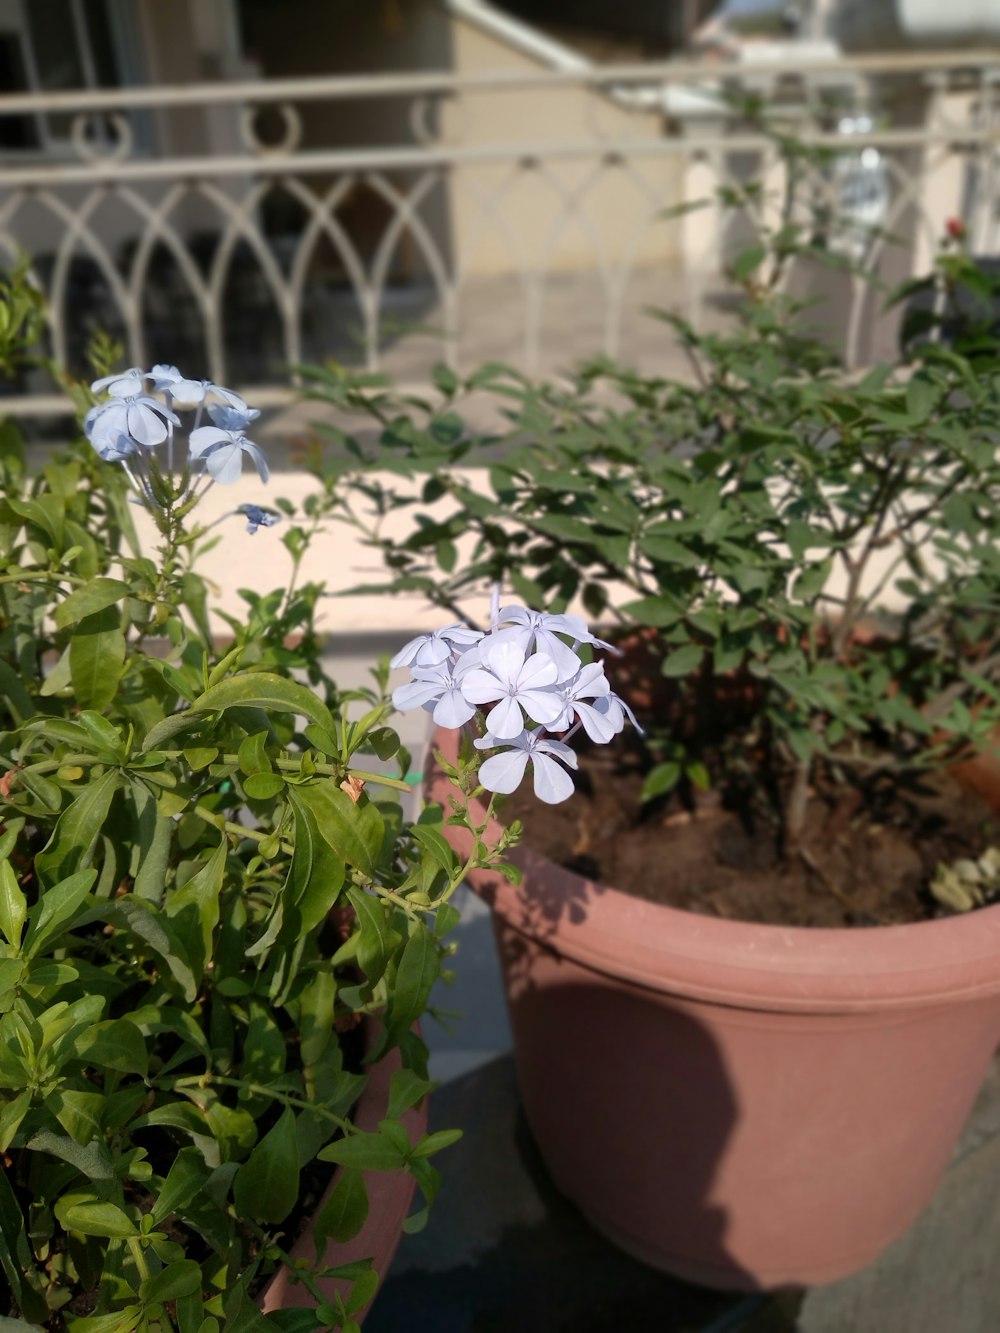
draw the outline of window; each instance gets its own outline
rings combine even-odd
[[[38,92],[115,87],[135,81],[135,39],[133,7],[118,0],[0,0],[0,92]],[[73,115],[63,112],[40,112],[0,118],[0,150],[48,150],[69,139]],[[99,121],[94,132],[104,132]]]

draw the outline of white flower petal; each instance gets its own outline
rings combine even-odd
[[[506,741],[517,737],[524,729],[524,721],[520,706],[514,698],[506,696],[499,700],[489,714],[489,729],[497,737]],[[467,695],[463,684],[463,693]]]
[[[533,783],[535,795],[542,801],[548,804],[560,803],[573,795],[575,788],[570,774],[554,759],[536,749],[531,756],[533,768]]]
[[[576,714],[589,738],[596,743],[606,744],[612,740],[621,727],[615,727],[607,716],[601,713],[595,708],[581,701],[577,701],[574,706]]]
[[[427,703],[437,699],[443,690],[440,682],[412,681],[398,687],[393,693],[392,698],[393,706],[400,711],[405,711],[423,706]]]
[[[521,749],[512,749],[501,752],[486,759],[479,770],[479,782],[488,790],[502,794],[509,794],[517,788],[524,775],[528,759],[528,753]]]
[[[556,662],[546,652],[538,651],[526,660],[517,676],[518,692],[536,689],[556,682],[560,674]],[[577,670],[580,664],[576,661]]]
[[[575,751],[568,745],[561,741],[553,739],[541,739],[537,731],[533,735],[535,742],[534,747],[537,751],[554,756],[574,770],[578,769],[578,758]]]
[[[519,689],[516,697],[517,701],[534,721],[548,725],[555,721],[562,711],[564,706],[563,701],[557,693],[536,689]]]
[[[591,662],[583,667],[573,687],[573,693],[576,698],[587,697],[591,698],[610,694],[610,683],[605,675],[603,663],[599,662]]]
[[[231,441],[230,433],[214,426],[205,426],[192,431],[189,438],[189,446],[191,458],[200,458],[206,450],[218,444]]]
[[[432,666],[441,664],[447,661],[451,653],[449,646],[439,637],[431,635],[418,647],[414,659],[417,666]]]
[[[228,485],[237,483],[242,473],[242,451],[238,443],[230,442],[217,445],[205,454],[206,469],[217,482]]]
[[[433,710],[433,721],[439,726],[451,729],[461,727],[475,715],[475,708],[461,694],[457,689],[450,689],[443,694]]]
[[[241,443],[242,449],[252,460],[257,470],[261,482],[267,482],[269,477],[269,468],[265,457],[261,449],[254,442],[244,439]]]
[[[480,645],[482,659],[501,681],[513,685],[525,664],[525,652],[523,647],[510,636],[498,635]]]
[[[127,432],[139,444],[150,447],[163,442],[167,436],[167,426],[163,419],[142,402],[128,404],[127,417]]]
[[[474,704],[490,703],[503,697],[506,692],[504,685],[490,672],[480,667],[473,666],[462,678],[461,688],[465,697]]]
[[[233,391],[218,385],[210,383],[205,384],[206,395],[217,399],[226,405],[244,413],[248,410],[248,405],[242,397]]]

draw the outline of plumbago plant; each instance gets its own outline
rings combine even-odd
[[[811,311],[784,296],[776,272],[793,247],[786,226],[733,265],[742,313],[728,332],[705,334],[671,316],[690,363],[690,375],[675,379],[637,374],[595,361],[562,384],[535,385],[508,368],[490,365],[463,380],[441,367],[433,399],[397,396],[383,379],[350,377],[335,366],[310,370],[310,397],[379,425],[372,451],[346,424],[320,425],[335,445],[319,467],[330,512],[352,524],[386,560],[386,593],[417,592],[451,612],[484,580],[502,580],[526,601],[558,615],[580,604],[630,647],[632,673],[652,677],[645,749],[646,799],[713,786],[752,802],[754,819],[767,821],[782,856],[809,858],[803,839],[815,793],[854,801],[982,747],[1000,721],[1000,459],[1000,364],[995,323],[995,285],[963,250],[960,229],[951,228],[936,271],[890,298],[910,302],[899,361],[849,375],[810,327]],[[492,393],[508,424],[485,435],[462,418],[462,399]]]
[[[458,917],[449,900],[470,866],[497,862],[513,834],[488,847],[467,812],[481,756],[473,747],[455,774],[454,818],[476,834],[471,860],[459,861],[441,833],[444,812],[432,806],[407,823],[398,802],[410,761],[391,728],[384,667],[369,690],[342,692],[326,673],[314,624],[319,584],[245,595],[246,614],[223,616],[232,639],[217,645],[207,583],[194,566],[216,539],[197,523],[197,504],[209,486],[234,480],[247,456],[265,479],[264,456],[246,434],[255,414],[233,392],[161,366],[100,375],[85,421],[89,442],[31,472],[12,426],[0,429],[0,686],[0,1309],[8,1333],[40,1327],[77,1333],[352,1328],[378,1282],[368,1263],[331,1268],[325,1242],[354,1236],[367,1215],[365,1169],[410,1172],[429,1203],[439,1183],[431,1158],[457,1136],[449,1130],[412,1139],[400,1118],[429,1092],[426,1049],[415,1027],[450,950],[446,937]],[[574,707],[605,733],[616,708],[592,669],[574,697],[560,633],[589,644],[576,622],[535,627],[535,649],[480,645],[476,699],[504,698],[502,737],[519,745],[514,713],[524,705],[541,722]],[[315,1204],[335,1163],[341,1172],[315,1217],[315,1254],[290,1272],[310,1292],[311,1308],[259,1314],[258,1301],[269,1274],[288,1263],[302,1194]],[[357,1130],[350,1117],[371,1063],[395,1049],[401,1063],[377,1131]],[[452,647],[474,648],[455,628],[412,647],[416,688],[428,703]],[[282,505],[295,572],[316,526]],[[137,502],[156,530],[156,556],[142,552],[132,520]],[[273,524],[276,511],[245,505],[235,510],[252,530]],[[534,742],[536,782],[551,752]],[[195,412],[186,439],[182,412]]]

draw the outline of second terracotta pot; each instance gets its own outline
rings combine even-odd
[[[677,911],[591,883],[520,847],[512,857],[525,876],[517,888],[492,871],[472,875],[473,888],[492,905],[514,1035],[517,1072],[527,1117],[556,1184],[606,1236],[641,1259],[690,1280],[747,1290],[822,1284],[866,1265],[915,1220],[935,1191],[1000,1038],[1000,907],[930,923],[854,930],[812,930],[745,924]],[[431,798],[447,802],[446,782],[431,777]],[[439,732],[436,744],[451,758],[455,735]],[[446,834],[465,853],[468,834],[450,826]]]
[[[313,1229],[308,1225],[291,1250],[292,1261],[300,1259],[317,1268],[333,1268],[370,1258],[382,1284],[401,1239],[403,1222],[409,1211],[415,1189],[415,1178],[407,1172],[364,1172],[369,1202],[369,1214],[359,1233],[346,1242],[326,1241],[318,1261]],[[374,1133],[387,1112],[392,1076],[401,1066],[399,1051],[395,1048],[371,1067],[361,1096],[351,1115],[357,1130]],[[279,1269],[257,1302],[263,1313],[283,1309],[314,1306],[313,1296],[303,1284],[292,1282],[288,1268]],[[428,1108],[426,1099],[401,1117],[412,1144],[427,1130]],[[340,1279],[324,1278],[317,1282],[328,1300],[336,1293],[346,1295],[351,1284]],[[318,1214],[336,1186],[342,1169],[337,1167],[316,1210]],[[370,1308],[371,1302],[353,1317],[361,1324]]]

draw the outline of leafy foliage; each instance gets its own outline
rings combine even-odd
[[[774,793],[786,851],[798,844],[809,789],[818,772],[845,787],[940,764],[983,742],[1000,721],[998,612],[1000,608],[1000,376],[995,321],[997,286],[957,245],[945,247],[934,275],[891,296],[908,304],[899,361],[850,376],[810,327],[811,311],[782,295],[781,265],[814,246],[789,222],[732,266],[741,304],[734,328],[710,335],[669,317],[692,365],[690,377],[671,379],[630,372],[601,359],[583,367],[567,383],[535,385],[506,366],[487,365],[463,380],[443,371],[435,398],[399,397],[382,379],[349,377],[337,367],[309,369],[309,396],[379,423],[374,449],[342,427],[317,426],[332,438],[331,458],[319,465],[331,513],[355,525],[385,559],[387,593],[419,592],[452,614],[467,593],[500,579],[528,602],[558,612],[575,605],[621,629],[669,681],[673,706],[650,720],[647,795],[737,779]],[[746,704],[719,745],[700,749],[676,723],[708,695],[735,686]],[[464,395],[491,395],[507,424],[486,438],[459,414]],[[921,294],[921,319],[912,320],[914,292]]]
[[[319,585],[245,593],[245,614],[225,617],[232,637],[220,648],[206,584],[194,567],[211,543],[179,506],[169,476],[159,476],[157,558],[139,549],[121,472],[75,449],[31,473],[13,427],[0,427],[0,819],[0,1206],[0,1308],[8,1321],[84,1333],[176,1328],[181,1333],[252,1329],[281,1320],[259,1315],[251,1299],[268,1273],[286,1259],[301,1177],[317,1160],[347,1164],[317,1234],[342,1239],[357,1233],[367,1211],[363,1169],[410,1171],[429,1202],[438,1185],[430,1157],[451,1140],[440,1133],[411,1142],[400,1117],[427,1093],[426,1049],[414,1029],[447,954],[454,909],[442,909],[465,871],[438,832],[444,814],[431,807],[410,827],[397,802],[410,761],[390,726],[385,667],[374,671],[372,688],[343,693],[326,673],[314,622]],[[375,1136],[357,1132],[349,1119],[371,1061],[395,1047],[403,1057],[387,1115]],[[318,1266],[294,1272],[314,1293],[317,1308],[302,1328],[333,1324],[350,1331],[378,1279],[363,1266],[353,1268],[354,1294],[331,1303],[316,1285]],[[295,575],[315,525],[286,506]],[[366,1053],[359,1039],[366,1023],[375,1036]]]

